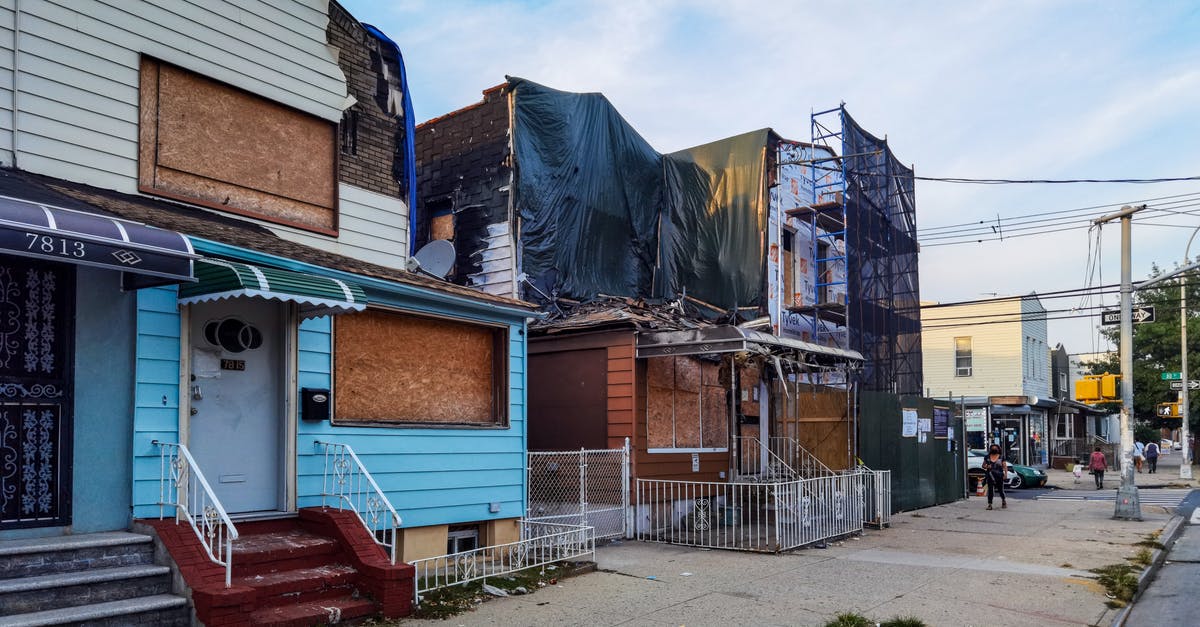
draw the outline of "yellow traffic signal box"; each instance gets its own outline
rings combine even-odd
[[[1173,403],[1161,403],[1156,406],[1156,415],[1161,418],[1176,418],[1180,417],[1180,403],[1177,402]]]
[[[1087,403],[1110,401],[1119,399],[1120,395],[1119,383],[1121,375],[1105,373],[1097,375],[1085,375],[1083,379],[1076,381],[1075,394],[1076,400]]]

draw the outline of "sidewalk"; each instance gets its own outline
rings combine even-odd
[[[1200,488],[1200,467],[1193,465],[1193,480],[1180,480],[1179,475],[1181,451],[1171,451],[1168,455],[1160,456],[1156,473],[1148,473],[1144,464],[1142,473],[1135,473],[1135,482],[1138,487],[1150,489],[1161,488]],[[1074,474],[1065,470],[1053,469],[1046,469],[1047,479],[1047,487],[1062,489],[1083,489],[1093,486],[1093,478],[1085,471],[1077,483]],[[1120,484],[1121,475],[1119,470],[1111,469],[1104,474],[1105,488],[1116,487]]]
[[[1200,579],[1200,509],[1194,509],[1177,540],[1170,548],[1163,564],[1134,606],[1123,624],[1128,627],[1158,627],[1164,625],[1182,625],[1195,624],[1200,612],[1200,595],[1196,591],[1196,584]],[[1190,505],[1195,506],[1197,498]]]
[[[821,625],[839,613],[856,611],[876,621],[911,614],[931,625],[1108,625],[1116,615],[1088,569],[1120,563],[1137,553],[1133,544],[1163,527],[1170,517],[1160,508],[1145,508],[1143,521],[1112,521],[1112,502],[1009,499],[1009,508],[986,511],[984,498],[969,500],[894,516],[893,527],[831,545],[828,549],[809,549],[778,555],[724,552],[629,541],[597,549],[598,572],[562,581],[529,595],[489,600],[470,613],[442,621],[403,620],[403,625],[642,625],[646,626]]]

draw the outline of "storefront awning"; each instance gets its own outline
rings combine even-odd
[[[192,262],[196,256],[189,241],[179,233],[100,214],[68,209],[7,196],[0,196],[0,252],[46,260],[105,268],[125,272],[126,287],[134,288],[173,283],[193,281]]]
[[[188,304],[240,297],[261,298],[298,303],[303,318],[364,310],[368,302],[361,287],[355,284],[327,277],[212,258],[199,258],[195,262],[196,283],[180,286],[179,304]]]
[[[643,332],[637,336],[637,358],[662,356],[707,354],[748,351],[774,353],[787,352],[798,352],[817,361],[829,362],[842,361],[863,361],[862,355],[856,351],[825,346],[729,325],[673,331]]]

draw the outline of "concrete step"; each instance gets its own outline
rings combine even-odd
[[[250,623],[257,626],[276,627],[302,627],[334,624],[372,615],[378,611],[377,605],[369,599],[348,595],[339,597],[324,599],[318,601],[281,606],[262,608],[249,615]]]
[[[163,594],[121,600],[0,617],[0,627],[29,627],[53,625],[77,625],[82,624],[90,626],[153,625],[168,627],[187,627],[190,623],[190,613],[186,599],[178,596]]]
[[[171,593],[170,569],[166,566],[148,565],[132,566],[53,574],[4,580],[0,580],[0,616],[25,613],[127,599],[142,596],[151,596]]]
[[[0,541],[0,579],[20,578],[72,572],[88,569],[100,569],[149,564],[153,562],[153,544],[150,536],[123,532],[100,533],[33,539]]]

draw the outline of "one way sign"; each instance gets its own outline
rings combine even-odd
[[[1137,306],[1132,309],[1132,319],[1134,323],[1146,323],[1155,321],[1155,309],[1153,305],[1147,306]],[[1104,310],[1102,313],[1102,319],[1101,323],[1104,325],[1114,325],[1120,323],[1120,310]]]
[[[1180,380],[1174,380],[1169,382],[1171,391],[1179,391],[1183,389],[1183,382]],[[1188,383],[1188,390],[1196,390],[1200,389],[1200,380],[1196,379],[1191,379]]]

